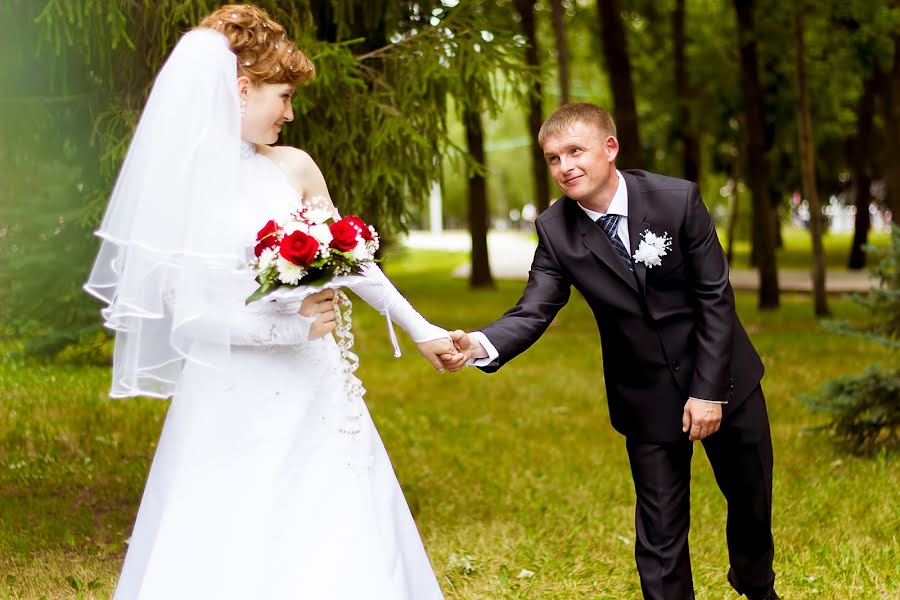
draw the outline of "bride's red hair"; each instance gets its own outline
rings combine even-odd
[[[231,48],[238,58],[238,74],[246,76],[255,84],[266,83],[298,85],[312,80],[315,75],[314,65],[296,46],[287,36],[284,28],[270,18],[264,10],[252,5],[244,4],[223,6],[205,17],[197,27],[216,30],[224,34],[228,39]]]

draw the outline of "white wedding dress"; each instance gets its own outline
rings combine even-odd
[[[443,597],[383,445],[362,400],[348,396],[341,354],[332,336],[307,342],[310,321],[293,311],[279,311],[274,303],[258,302],[220,326],[230,328],[232,341],[230,377],[190,361],[186,364],[167,415],[115,594],[115,600],[335,599],[424,600]],[[273,161],[243,145],[240,177],[244,211],[239,217],[246,226],[248,251],[252,250],[256,230],[269,219],[296,208],[299,196]],[[357,427],[345,428],[348,413],[357,415]],[[247,296],[256,288],[248,269]]]

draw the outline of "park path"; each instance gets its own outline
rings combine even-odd
[[[537,242],[533,234],[494,231],[488,235],[488,244],[492,275],[497,279],[526,280]],[[413,248],[454,251],[470,251],[470,237],[467,231],[455,230],[436,233],[413,231],[401,241],[405,246]],[[851,271],[843,270],[828,270],[826,281],[828,293],[866,292],[875,283],[865,271]],[[781,291],[811,293],[812,289],[811,275],[809,271],[798,269],[780,269],[779,274],[779,284]],[[737,290],[757,290],[758,276],[754,269],[731,269],[730,276],[733,288]],[[460,278],[469,277],[470,266],[467,262],[454,270],[452,276]]]

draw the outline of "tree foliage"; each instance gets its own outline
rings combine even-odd
[[[466,224],[466,182],[473,173],[484,173],[491,222],[532,201],[535,187],[525,168],[529,161],[527,122],[528,90],[542,89],[544,117],[559,101],[557,33],[564,20],[571,99],[615,108],[605,52],[599,7],[615,6],[630,65],[636,123],[640,124],[640,163],[648,169],[675,176],[696,173],[715,217],[723,219],[730,190],[765,187],[778,219],[785,221],[791,196],[801,187],[790,14],[801,1],[755,0],[753,11],[759,82],[764,97],[761,119],[748,119],[743,94],[735,6],[731,0],[560,0],[533,3],[540,71],[525,67],[525,42],[513,0],[259,0],[318,65],[319,77],[295,96],[296,122],[285,130],[284,142],[307,149],[322,167],[340,209],[358,212],[387,232],[408,225],[440,174],[449,224]],[[90,233],[102,211],[152,79],[180,35],[221,2],[208,0],[9,0],[0,4],[4,68],[0,73],[0,132],[5,142],[0,148],[0,318],[18,331],[69,329],[96,322],[96,307],[79,292],[96,247]],[[852,197],[863,215],[870,200],[897,210],[900,169],[900,7],[894,0],[826,0],[803,4],[816,187],[822,199]],[[467,153],[462,117],[471,109],[482,115],[488,170]],[[741,201],[734,236],[752,238],[750,201]],[[750,153],[743,144],[751,132],[761,138]],[[763,187],[754,181],[762,168],[769,174]],[[865,232],[860,231],[854,246],[865,247]]]
[[[261,0],[257,4],[269,12],[317,65],[318,78],[295,94],[295,123],[286,130],[282,142],[306,149],[322,168],[339,209],[358,213],[387,233],[404,229],[411,210],[420,204],[439,177],[440,159],[452,143],[447,134],[448,96],[457,98],[456,106],[495,113],[506,86],[522,80],[521,39],[487,19],[489,2],[378,0],[307,0],[296,2]],[[205,0],[47,0],[39,3],[13,0],[2,15],[6,24],[21,22],[32,24],[13,42],[20,50],[17,64],[19,79],[27,73],[33,56],[40,56],[46,68],[42,93],[48,103],[63,103],[68,96],[79,99],[51,120],[22,122],[13,111],[4,111],[3,127],[31,127],[38,142],[31,148],[3,149],[3,172],[17,175],[4,193],[21,198],[53,197],[38,209],[28,203],[3,215],[3,223],[23,240],[4,244],[3,293],[19,303],[2,316],[21,333],[26,320],[37,328],[74,331],[97,319],[90,304],[82,300],[80,289],[96,246],[90,239],[90,229],[96,225],[156,72],[180,36],[219,4]],[[63,282],[49,273],[62,249],[36,235],[38,221],[45,230],[62,218],[78,247]],[[80,307],[77,317],[60,318],[60,304]],[[53,137],[58,130],[69,130],[65,145]],[[58,163],[47,161],[59,153]]]
[[[0,210],[0,321],[3,333],[47,334],[45,323],[55,323],[74,332],[96,320],[94,308],[80,290],[97,248],[84,222],[86,206],[99,196],[104,183],[96,167],[100,152],[90,144],[93,116],[98,105],[100,85],[88,61],[94,57],[72,52],[55,55],[53,41],[42,42],[35,27],[21,26],[42,20],[42,7],[26,0],[13,0],[0,6],[0,31],[4,52],[4,69],[0,71]],[[84,17],[79,5],[73,3],[65,17],[77,22]]]
[[[871,246],[868,250],[874,260],[868,270],[872,278],[877,282],[867,294],[851,296],[854,302],[863,308],[868,320],[862,324],[854,325],[844,321],[838,322],[830,321],[825,323],[828,328],[839,333],[859,335],[894,348],[900,348],[900,225],[893,224],[889,246],[882,249]]]
[[[817,394],[804,396],[804,400],[812,410],[829,414],[831,418],[825,427],[854,453],[869,454],[881,448],[900,448],[900,372],[895,363],[887,369],[873,366],[860,375],[832,379],[825,383]],[[839,333],[858,335],[894,348],[900,348],[900,226],[893,225],[890,247],[883,251],[869,250],[881,258],[869,271],[879,282],[866,296],[854,296],[854,301],[861,305],[869,316],[868,322],[860,326],[853,326],[845,322],[825,322],[826,327]]]
[[[861,375],[844,377],[830,380],[824,384],[817,394],[803,397],[805,401],[812,410],[829,414],[831,418],[825,429],[830,430],[838,440],[856,454],[871,454],[882,448],[895,449],[900,447],[900,369],[882,369],[872,366]]]

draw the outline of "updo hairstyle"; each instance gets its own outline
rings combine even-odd
[[[228,38],[231,49],[236,55],[238,60],[238,75],[248,77],[254,85],[262,83],[300,85],[313,79],[315,75],[315,67],[287,36],[283,27],[271,19],[265,11],[252,5],[225,5],[211,13],[201,21],[197,28],[213,29],[222,33]]]

